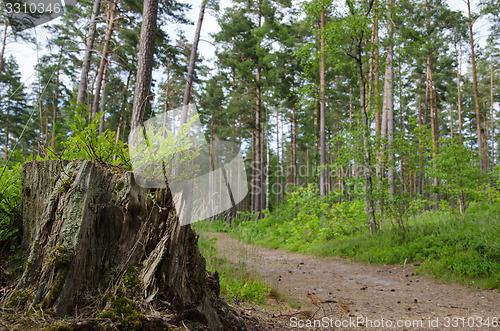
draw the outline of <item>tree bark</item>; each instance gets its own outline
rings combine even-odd
[[[395,192],[395,187],[394,182],[395,178],[394,163],[394,153],[392,149],[394,130],[394,115],[393,92],[393,39],[394,27],[392,21],[392,9],[394,5],[394,0],[392,0],[389,5],[387,13],[388,21],[388,35],[389,43],[386,58],[386,63],[384,87],[383,112],[382,135],[383,138],[387,135],[388,170],[388,175],[389,193],[391,200]],[[383,130],[387,130],[387,133]]]
[[[491,137],[491,158],[490,165],[492,172],[495,168],[495,164],[494,160],[495,152],[495,145],[494,116],[493,108],[494,102],[494,93],[493,91],[494,87],[493,66],[491,55],[490,56],[490,115]]]
[[[423,193],[423,172],[422,170],[424,166],[422,142],[422,138],[419,134],[419,149],[418,147],[419,155],[419,168],[416,183],[417,187],[416,188],[416,193],[422,195]],[[423,124],[422,115],[422,97],[421,93],[422,83],[422,78],[420,75],[419,79],[419,83],[418,88],[419,92],[418,97],[418,113],[419,129],[422,129]]]
[[[432,54],[428,53],[427,58],[427,85],[429,96],[430,113],[431,119],[431,129],[433,137],[433,147],[437,153],[438,133],[438,129],[436,126],[436,120],[437,112],[435,108],[433,83],[432,62],[431,55]]]
[[[291,132],[292,136],[291,149],[291,162],[290,160],[291,166],[291,182],[293,186],[297,186],[298,185],[297,180],[297,172],[296,165],[297,161],[296,134],[297,134],[296,129],[296,112],[295,103],[292,107],[292,128]]]
[[[276,173],[277,178],[276,182],[278,183],[277,187],[279,187],[279,190],[277,190],[276,195],[276,203],[279,204],[281,200],[280,198],[281,196],[281,171],[280,156],[280,152],[279,123],[279,108],[277,104],[276,106],[276,142],[277,168],[277,175]]]
[[[473,73],[473,79],[474,95],[475,107],[476,121],[477,137],[478,149],[480,160],[480,168],[486,171],[485,165],[482,136],[481,131],[481,121],[478,90],[477,73],[474,45],[473,30],[473,23],[471,15],[470,4],[470,0],[467,0],[468,16],[469,30],[470,36],[471,58]]]
[[[458,54],[458,50],[456,50],[456,57],[458,65],[457,68],[457,88],[458,98],[457,103],[458,111],[459,139],[461,143],[463,141],[462,130],[462,125],[461,104],[461,71],[461,58],[462,58],[460,49],[460,59]]]
[[[113,1],[106,14],[107,18],[106,30],[101,57],[101,59],[96,79],[96,85],[95,89],[91,115],[93,120],[94,119],[98,110],[101,99],[101,89],[102,85],[105,85],[105,74],[108,64],[109,64],[108,59],[109,48],[114,27],[115,15],[118,0],[113,0]]]
[[[253,213],[257,212],[256,211],[256,202],[257,198],[256,187],[257,183],[256,158],[257,153],[256,148],[256,128],[253,128],[253,129],[251,133],[252,137],[251,141],[252,145],[251,150],[251,161],[252,159],[251,168],[251,180],[250,201],[251,199],[250,206],[250,211]]]
[[[26,162],[22,168],[22,205],[23,239],[20,252],[25,258],[23,273],[14,290],[31,293],[27,309],[39,304],[45,309],[51,308],[57,317],[73,313],[75,309],[101,300],[99,296],[101,292],[112,294],[111,289],[122,284],[124,271],[137,268],[136,276],[140,282],[143,295],[142,301],[158,308],[166,303],[182,318],[189,319],[195,317],[196,321],[213,330],[231,329],[236,330],[244,326],[229,308],[218,299],[218,276],[205,272],[205,260],[198,251],[197,236],[189,227],[181,227],[178,222],[170,191],[164,189],[154,191],[136,186],[132,173],[114,173],[88,160],[62,161]]]
[[[104,72],[103,76],[102,91],[101,99],[100,104],[100,108],[99,112],[102,114],[100,118],[99,129],[99,135],[102,135],[104,131],[105,122],[106,116],[105,112],[106,108],[106,104],[107,92],[106,88],[107,86],[108,66],[106,66]]]
[[[365,83],[363,75],[362,52],[362,36],[356,41],[355,50],[355,56],[354,56],[356,63],[357,77],[360,90],[360,104],[362,119],[363,141],[364,165],[363,173],[366,181],[365,204],[365,212],[368,218],[368,223],[371,233],[377,232],[377,225],[375,217],[373,198],[373,186],[371,170],[372,163],[371,162],[371,150],[369,145],[370,129],[370,125],[366,108],[365,93]]]
[[[6,161],[8,160],[8,156],[9,150],[8,151],[9,146],[9,142],[10,126],[10,121],[9,114],[10,116],[10,111],[7,107],[5,125],[5,138],[4,151],[3,160]]]
[[[398,61],[398,70],[399,104],[399,135],[400,141],[403,141],[404,132],[403,119],[403,108],[402,85],[401,62],[402,61]],[[405,189],[406,189],[406,185],[404,179],[405,178],[404,173],[404,157],[405,153],[401,153],[400,158],[400,167],[399,171],[400,183],[399,188],[400,194],[402,197]],[[394,180],[392,183],[393,191],[393,195],[395,188]],[[392,154],[392,160],[393,158],[392,164],[394,161],[394,154]],[[395,169],[392,170],[395,172]]]
[[[261,108],[260,113],[261,113],[260,136],[260,194],[260,208],[259,212],[267,208],[265,201],[266,201],[266,190],[267,192],[266,183],[266,177],[264,157],[265,151],[264,124],[266,120],[266,111]],[[262,99],[260,102],[262,108]],[[259,70],[260,72],[260,67]],[[259,98],[260,100],[260,95]]]
[[[84,105],[86,95],[88,74],[90,69],[91,55],[95,38],[96,32],[96,21],[99,14],[100,8],[100,0],[94,0],[93,8],[90,20],[90,24],[88,32],[88,36],[86,42],[86,49],[83,61],[81,74],[78,91],[77,98],[77,105]]]
[[[427,80],[428,88],[430,99],[429,101],[430,105],[431,125],[431,129],[433,138],[433,154],[437,156],[438,150],[438,144],[439,134],[437,122],[437,114],[433,84],[432,65],[431,55],[428,53],[427,60]],[[435,204],[434,207],[437,211],[437,204],[439,197],[437,193],[433,196]],[[437,187],[439,183],[437,177],[433,177],[433,183],[434,187]]]
[[[325,64],[325,38],[324,34],[325,24],[325,10],[323,5],[321,12],[320,23],[320,63],[319,67],[320,73],[320,115],[319,113],[320,121],[320,183],[320,195],[323,196],[327,194],[326,181],[326,134],[325,130],[326,120],[326,97]],[[364,95],[361,97],[364,99]]]
[[[260,68],[257,68],[256,85],[256,102],[255,123],[254,146],[255,151],[254,166],[255,170],[254,175],[254,181],[255,185],[254,190],[254,212],[259,214],[262,209],[261,206],[262,182],[261,181],[261,158],[262,160],[261,151],[261,120],[260,85]]]
[[[137,74],[131,123],[131,130],[138,126],[142,126],[147,107],[149,103],[150,92],[154,55],[154,51],[157,25],[158,7],[159,0],[144,0],[143,9],[143,19],[141,29],[138,61],[137,66]]]
[[[60,72],[60,67],[58,66],[56,73],[55,89],[53,107],[51,135],[51,148],[53,153],[57,152],[56,151],[55,143],[56,137],[56,131],[57,115],[58,109],[57,105],[59,98],[59,94]],[[64,47],[61,47],[60,53],[59,56],[59,62],[60,64],[61,60],[64,50]]]
[[[5,63],[5,61],[4,57],[7,39],[7,32],[9,25],[8,21],[6,18],[4,21],[4,28],[2,42],[2,47],[0,53],[0,74],[1,72],[2,74]]]
[[[284,116],[282,116],[281,119],[281,151],[282,159],[284,159],[284,140],[285,142],[284,135],[284,130],[285,132],[284,125]],[[282,170],[280,184],[280,198],[282,203],[284,200],[284,196],[286,192],[284,185],[284,178],[285,176],[283,168]]]
[[[184,91],[183,102],[183,106],[184,108],[181,115],[181,124],[185,123],[187,119],[187,107],[189,103],[191,94],[193,78],[196,61],[197,55],[197,50],[199,42],[202,24],[203,21],[206,2],[208,0],[203,0],[201,6],[195,34],[194,39],[191,50],[190,59],[185,87]]]
[[[371,110],[372,106],[375,108],[375,130],[378,134],[381,130],[381,123],[379,101],[379,34],[379,26],[378,0],[373,0],[373,6],[374,12],[372,38],[373,46],[372,44],[373,52],[371,62],[369,77],[373,79],[369,87],[369,104],[368,109]],[[373,93],[371,92],[373,88]]]
[[[450,128],[450,137],[453,142],[454,135],[453,134],[453,123],[452,110],[452,106],[453,105],[449,104],[449,112]]]

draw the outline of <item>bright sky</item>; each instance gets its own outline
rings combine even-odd
[[[37,56],[37,49],[33,44],[29,44],[16,42],[8,44],[6,50],[6,57],[13,55],[17,58],[23,80],[27,86],[36,80],[36,73],[34,69]],[[215,49],[213,45],[203,40],[211,40],[208,34],[218,32],[218,25],[214,13],[210,11],[206,11],[202,27],[201,40],[199,47],[199,52],[208,60],[213,59]],[[488,35],[488,25],[486,20],[482,19],[475,23],[475,39],[477,42],[484,43]],[[187,26],[185,25],[172,25],[171,30],[169,27],[169,33],[174,41],[179,30],[184,30],[189,41],[193,40],[196,25]],[[196,23],[198,17],[201,0],[185,0],[185,2],[192,4],[192,9],[187,13],[187,17]],[[455,10],[461,10],[466,14],[467,6],[465,0],[447,0],[451,8]],[[34,32],[40,44],[45,44],[44,39],[48,36],[46,31],[41,27],[37,27]],[[225,8],[231,4],[231,0],[221,0],[220,7]],[[38,52],[40,56],[48,51],[41,48]],[[473,0],[473,9],[479,0]]]

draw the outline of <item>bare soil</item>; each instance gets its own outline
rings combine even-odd
[[[276,329],[280,330],[309,329],[338,329],[342,330],[359,329],[382,330],[500,330],[500,293],[495,290],[479,290],[455,284],[448,284],[416,275],[413,270],[416,265],[368,265],[335,258],[321,258],[293,253],[277,249],[269,249],[243,243],[223,233],[207,233],[206,236],[217,238],[216,246],[220,255],[240,266],[254,272],[285,296],[288,300],[268,300],[269,304],[264,307],[240,307],[240,311],[255,330]],[[302,302],[301,308],[291,308],[290,299]]]

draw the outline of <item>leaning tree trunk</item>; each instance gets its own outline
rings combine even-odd
[[[83,105],[85,101],[87,86],[88,74],[90,69],[91,59],[91,55],[95,39],[96,33],[96,21],[99,14],[100,8],[100,0],[94,0],[93,8],[90,21],[87,40],[86,41],[86,49],[83,61],[81,74],[78,91],[77,98],[77,105]]]
[[[192,45],[187,75],[184,93],[183,98],[183,110],[181,114],[181,124],[186,123],[187,119],[187,107],[188,107],[191,95],[193,78],[194,74],[195,67],[197,55],[197,51],[200,38],[202,24],[203,22],[206,3],[208,1],[203,0],[201,6],[193,43]],[[168,98],[168,94],[166,97]],[[168,87],[168,81],[167,84]]]
[[[98,294],[113,286],[129,267],[136,265],[144,301],[154,305],[166,305],[184,319],[194,319],[212,330],[241,329],[242,325],[234,314],[218,297],[218,276],[205,272],[205,261],[198,249],[197,236],[193,230],[179,225],[169,190],[154,190],[142,188],[136,184],[132,173],[114,173],[107,168],[87,160],[80,159],[71,162],[55,160],[25,163],[22,168],[22,211],[23,233],[22,250],[25,260],[23,273],[14,290],[33,293],[26,307],[40,307],[53,310],[55,316],[64,316],[93,301]]]

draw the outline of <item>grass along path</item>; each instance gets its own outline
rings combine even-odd
[[[260,275],[260,280],[266,280],[268,284],[291,297],[309,303],[309,308],[291,309],[274,314],[280,318],[279,329],[291,330],[289,321],[292,316],[303,320],[327,317],[336,320],[344,320],[362,318],[374,321],[389,320],[395,323],[399,320],[404,320],[415,325],[408,329],[421,329],[428,328],[429,320],[440,321],[439,329],[444,329],[446,322],[457,322],[460,327],[448,329],[465,330],[499,330],[500,326],[493,328],[491,322],[500,320],[500,294],[495,290],[485,290],[475,291],[465,286],[443,283],[415,275],[413,271],[414,265],[369,265],[349,262],[345,260],[330,258],[320,258],[288,252],[278,249],[270,249],[243,243],[223,233],[203,233],[209,238],[217,238],[215,245],[219,253],[236,264],[241,263],[243,257],[247,268]],[[490,326],[477,327],[478,317],[485,321],[489,318]],[[449,318],[464,318],[466,328],[462,326],[462,321]],[[476,318],[468,324],[475,327],[467,328],[468,318]],[[387,330],[387,323],[384,328],[376,328]]]

